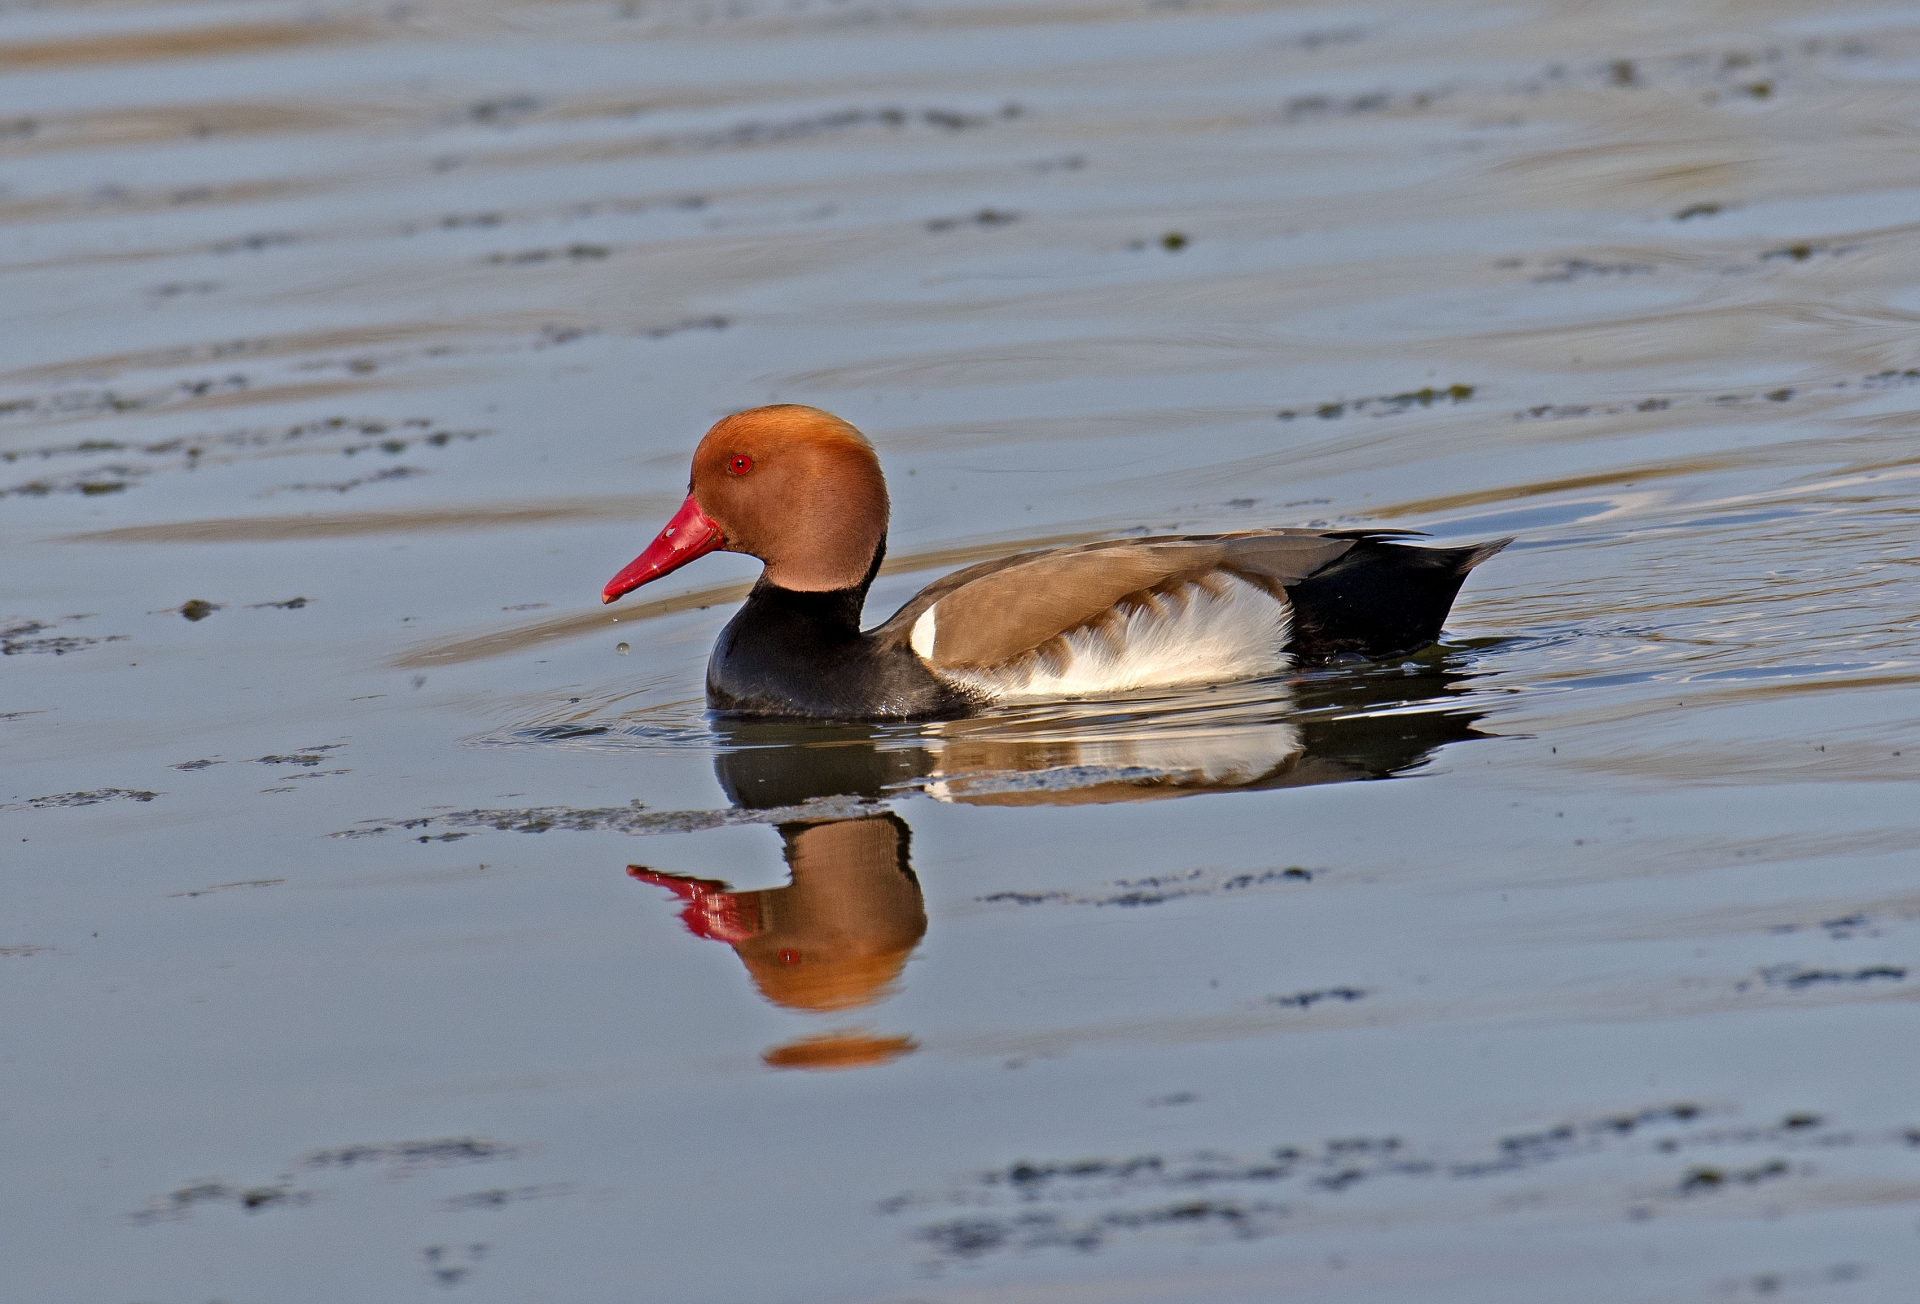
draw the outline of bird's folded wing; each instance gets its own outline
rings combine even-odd
[[[946,576],[921,592],[875,632],[878,636],[910,644],[936,669],[986,668],[1001,665],[1053,638],[1093,621],[1131,597],[1219,572],[1239,576],[1274,592],[1315,572],[1351,549],[1353,541],[1310,531],[1276,531],[1115,541],[1026,553],[983,563]],[[931,611],[932,626],[920,625]]]

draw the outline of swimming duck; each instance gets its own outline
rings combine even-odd
[[[765,570],[717,641],[706,672],[709,706],[727,715],[843,719],[959,717],[1000,702],[1098,696],[1134,689],[1259,677],[1298,663],[1401,654],[1433,642],[1467,573],[1512,540],[1452,548],[1408,547],[1408,531],[1275,528],[1224,534],[1129,538],[1018,553],[965,568],[934,582],[870,631],[859,627],[865,597],[884,556],[890,504],[877,455],[858,429],[827,411],[782,403],[743,411],[715,423],[694,451],[688,498],[651,544],[603,588],[605,604],[716,549],[760,558]]]

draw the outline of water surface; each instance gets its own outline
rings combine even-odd
[[[366,5],[43,2],[0,6],[0,652],[0,970],[7,1279],[19,1299],[136,1304],[371,1299],[862,1302],[1896,1300],[1919,1274],[1920,664],[1917,18],[1882,4],[695,1]],[[895,525],[873,619],[946,570],[1020,547],[1136,533],[1330,524],[1521,540],[1470,578],[1442,646],[1403,661],[924,726],[800,728],[709,721],[698,699],[704,656],[754,567],[719,555],[609,610],[594,599],[679,501],[690,447],[718,415],[768,400],[825,405],[873,437],[892,485]]]

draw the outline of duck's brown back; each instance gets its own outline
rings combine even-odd
[[[1322,570],[1353,549],[1357,539],[1308,530],[1277,529],[1224,535],[1147,538],[1109,541],[1023,553],[978,564],[942,578],[918,594],[873,633],[877,637],[912,646],[936,670],[976,670],[1004,666],[1057,637],[1101,619],[1117,607],[1155,591],[1225,576],[1247,581],[1285,603],[1284,589]],[[921,622],[932,611],[931,625]]]

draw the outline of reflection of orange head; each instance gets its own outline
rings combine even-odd
[[[764,1051],[762,1059],[770,1068],[782,1069],[834,1070],[865,1067],[889,1062],[918,1048],[918,1043],[909,1036],[873,1036],[856,1029],[846,1029],[808,1037]]]
[[[752,954],[744,946],[738,950],[761,994],[772,1003],[794,1009],[825,1012],[869,1005],[889,995],[911,951],[912,945],[881,953],[836,955],[815,949],[809,957],[791,949],[774,955]]]
[[[881,999],[926,930],[926,918],[918,885],[906,864],[907,829],[895,816],[882,816],[783,827],[793,882],[789,887],[759,893],[761,930],[735,947],[762,994],[776,1005],[821,1011],[856,1007]]]
[[[670,888],[688,902],[683,918],[694,933],[732,943],[761,993],[772,1003],[796,1009],[823,1011],[858,1007],[884,998],[928,924],[919,888],[908,866],[908,829],[896,816],[885,814],[861,818],[781,826],[793,882],[782,888],[743,893],[726,893],[722,884],[629,867],[633,877]]]

